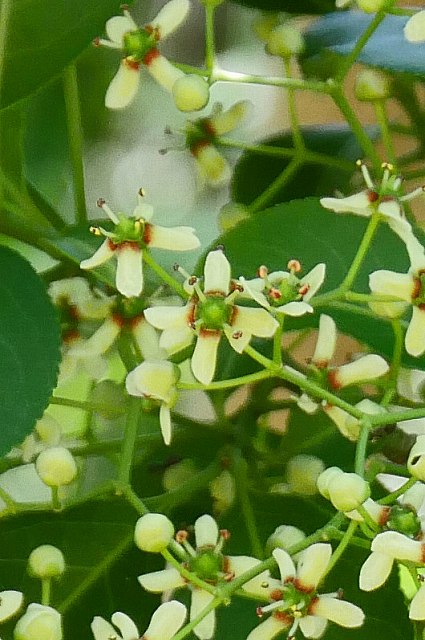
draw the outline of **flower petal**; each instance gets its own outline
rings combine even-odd
[[[388,295],[396,297],[411,303],[414,286],[413,277],[409,274],[403,274],[387,270],[379,270],[370,274],[369,279],[369,286],[373,294]]]
[[[175,600],[161,604],[152,616],[149,626],[142,638],[144,640],[171,640],[178,631],[183,625],[185,621],[187,612],[186,607],[181,603]]]
[[[251,107],[251,102],[244,100],[246,101],[240,101],[234,104],[228,109],[220,112],[210,118],[210,123],[216,135],[221,136],[235,129],[247,115]]]
[[[195,587],[192,592],[190,612],[190,621],[194,620],[209,603],[214,599],[214,595],[201,589]],[[194,634],[201,640],[209,640],[213,637],[215,629],[215,610],[212,610],[193,630]]]
[[[290,555],[284,550],[280,548],[277,548],[273,550],[272,554],[274,558],[278,565],[282,583],[289,578],[295,578],[296,574],[296,571],[294,563]]]
[[[132,324],[131,330],[142,355],[144,360],[161,360],[166,358],[166,354],[165,350],[160,348],[159,343],[159,335],[152,325],[142,316],[140,318],[135,320]]]
[[[246,280],[242,275],[239,279],[244,291],[242,293],[244,297],[252,298],[254,300],[259,304],[267,309],[270,309],[270,305],[266,297],[262,292],[265,283],[263,279],[258,278],[251,280]]]
[[[208,143],[198,146],[194,152],[194,156],[197,161],[198,167],[201,175],[212,187],[220,187],[230,180],[231,176],[231,170],[227,161],[217,149],[214,145]]]
[[[181,226],[168,228],[156,225],[146,225],[148,232],[148,239],[147,244],[154,248],[165,249],[177,251],[183,251],[196,249],[200,246],[200,242],[195,233],[195,229],[187,226]]]
[[[359,585],[361,590],[368,591],[374,590],[383,585],[390,575],[393,565],[393,557],[384,553],[378,552],[372,552],[361,567],[359,578]]]
[[[425,620],[425,585],[422,585],[417,592],[413,598],[410,605],[409,612],[409,618],[413,620]]]
[[[362,383],[385,375],[389,369],[389,365],[382,357],[375,354],[369,354],[359,358],[352,362],[333,369],[329,374],[329,380],[334,389],[338,389],[349,385]]]
[[[336,325],[332,317],[325,314],[321,314],[319,322],[319,328],[317,340],[314,353],[312,358],[312,362],[317,368],[326,368],[333,357],[335,352],[337,335]]]
[[[190,7],[190,4],[188,0],[172,0],[164,5],[154,19],[150,22],[150,26],[159,30],[159,35],[161,40],[165,38],[170,34],[176,30],[186,17]]]
[[[425,11],[419,11],[409,18],[404,28],[404,35],[407,40],[412,43],[423,42],[425,39]]]
[[[270,574],[268,571],[264,571],[242,585],[242,589],[251,595],[261,599],[267,599],[269,588]],[[255,558],[247,556],[227,556],[228,570],[237,577],[248,570],[258,565],[261,562]]]
[[[167,446],[171,443],[172,433],[172,426],[170,410],[169,406],[161,403],[159,415],[161,432],[163,437],[164,442]]]
[[[276,311],[283,313],[292,317],[299,317],[307,313],[312,313],[313,309],[310,305],[303,301],[292,301],[276,308]]]
[[[13,590],[6,590],[0,592],[0,622],[4,622],[14,615],[21,607],[23,603],[23,596],[22,592]]]
[[[127,297],[134,297],[139,296],[143,289],[142,253],[137,243],[129,242],[124,242],[118,246],[116,252],[117,256],[116,287],[120,293]]]
[[[425,310],[419,307],[414,306],[411,320],[408,327],[405,338],[405,347],[407,352],[411,355],[417,357],[423,354],[425,350]]]
[[[354,628],[359,627],[363,624],[365,616],[362,610],[352,603],[330,596],[319,596],[313,603],[311,609],[314,615],[318,615],[346,628]]]
[[[328,623],[327,619],[314,614],[315,615],[307,615],[300,619],[300,628],[304,636],[311,639],[320,638],[324,633]]]
[[[149,396],[163,401],[168,404],[174,399],[175,393],[175,384],[178,378],[176,366],[167,361],[158,361],[154,362],[143,362],[127,375],[126,380],[126,389],[130,395],[139,396]]]
[[[180,69],[178,69],[168,61],[169,60],[161,54],[154,56],[146,66],[146,68],[159,85],[169,92],[171,92],[174,84],[177,80],[185,75]]]
[[[221,249],[217,249],[209,252],[206,258],[204,268],[204,293],[220,293],[227,297],[230,289],[231,269],[230,264],[225,255]]]
[[[80,340],[69,350],[68,355],[73,357],[90,358],[94,356],[98,356],[103,354],[112,346],[120,332],[121,328],[120,324],[111,317],[104,321],[104,322],[90,338],[86,340]]]
[[[219,530],[216,521],[210,515],[206,514],[197,519],[194,526],[195,532],[195,540],[197,549],[205,547],[214,547],[217,543],[219,535]]]
[[[325,208],[332,210],[338,213],[352,213],[363,216],[371,216],[373,211],[368,195],[368,191],[363,191],[356,194],[343,198],[322,198],[319,203]]]
[[[325,278],[326,270],[326,265],[323,263],[318,263],[307,275],[300,279],[300,284],[308,284],[309,288],[308,292],[303,296],[303,300],[307,301],[311,299],[322,285]]]
[[[286,624],[281,620],[277,618],[272,615],[264,621],[259,624],[256,628],[251,631],[246,640],[271,640],[278,634],[284,630],[288,629],[291,626],[289,622]]]
[[[135,624],[131,618],[125,614],[121,612],[115,612],[111,618],[112,623],[119,629],[123,640],[139,640],[139,633],[137,628]]]
[[[387,554],[394,558],[401,560],[408,560],[417,563],[423,563],[425,555],[425,543],[409,538],[401,533],[396,531],[387,531],[377,535],[372,542],[371,547],[373,552],[378,552]]]
[[[131,65],[125,59],[122,60],[118,71],[110,83],[105,96],[105,107],[112,109],[122,109],[128,106],[134,98],[138,89],[140,76],[139,71],[136,65]]]
[[[160,330],[171,329],[180,330],[184,328],[187,328],[194,311],[194,305],[190,302],[183,307],[169,306],[158,306],[145,309],[144,314],[149,323]]]
[[[164,330],[160,339],[160,347],[166,351],[168,355],[173,355],[192,344],[194,337],[194,331],[189,327],[185,327],[181,329],[174,329]]]
[[[128,32],[134,30],[138,28],[134,21],[133,21],[129,15],[123,16],[115,16],[109,19],[106,23],[105,27],[106,33],[109,39],[113,42],[119,45],[123,49],[123,36]]]
[[[267,338],[272,337],[279,325],[276,319],[266,310],[247,307],[243,307],[235,305],[233,309],[232,324],[233,331],[246,331],[255,336]]]
[[[80,268],[86,270],[94,268],[103,264],[107,261],[113,256],[115,252],[113,246],[109,240],[110,239],[106,239],[91,257],[82,261],[80,264]]]
[[[297,580],[306,588],[316,588],[323,576],[329,563],[332,552],[332,548],[330,544],[324,543],[319,543],[311,545],[300,554],[300,559],[297,566]]]
[[[95,640],[110,640],[110,638],[117,638],[117,640],[121,640],[117,636],[115,628],[108,622],[103,618],[99,616],[95,616],[91,624],[91,629],[94,636]]]
[[[218,346],[221,338],[221,331],[210,331],[201,329],[195,347],[191,360],[191,365],[192,373],[198,381],[204,384],[209,384],[213,379],[216,367],[217,353]]]
[[[175,568],[166,569],[138,576],[138,580],[142,587],[148,591],[155,593],[159,593],[170,590],[173,590],[186,584],[185,580]]]

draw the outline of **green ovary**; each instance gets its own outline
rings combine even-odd
[[[197,576],[203,580],[211,582],[215,582],[223,571],[224,563],[223,555],[215,553],[213,550],[209,549],[204,551],[198,552],[197,556],[192,558],[189,563],[189,567],[192,572],[196,573]]]
[[[197,319],[202,320],[202,327],[211,330],[221,330],[228,321],[232,312],[232,307],[226,304],[222,297],[207,297],[205,301],[198,303],[197,308]]]
[[[139,29],[134,31],[130,31],[125,34],[123,38],[123,45],[126,57],[130,57],[136,62],[141,62],[149,51],[156,47],[156,40],[155,36],[144,29]]]
[[[299,293],[299,282],[297,278],[294,277],[281,280],[281,282],[268,291],[268,297],[269,303],[273,306],[280,306],[287,303],[301,300],[302,297]],[[272,292],[280,292],[280,297],[274,296]]]

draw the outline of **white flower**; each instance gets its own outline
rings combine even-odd
[[[318,264],[307,274],[299,279],[296,274],[302,269],[300,263],[296,260],[291,260],[288,264],[289,271],[280,271],[268,273],[267,268],[263,266],[259,269],[260,277],[252,280],[246,280],[241,276],[240,281],[246,293],[262,306],[270,310],[292,316],[299,316],[313,312],[313,308],[308,303],[322,285],[325,277],[326,266],[322,263]]]
[[[383,585],[390,575],[395,560],[409,561],[419,565],[423,565],[425,558],[425,543],[413,539],[397,531],[386,531],[377,535],[372,542],[371,549],[372,552],[363,565],[360,572],[359,581],[360,588],[365,591],[369,591],[374,590]]]
[[[28,607],[26,612],[19,620],[14,630],[14,640],[39,640],[43,637],[43,640],[62,640],[63,637],[62,632],[61,615],[57,610],[49,606],[41,605],[37,603],[31,603]]]
[[[142,397],[149,397],[160,402],[160,425],[165,444],[170,444],[172,432],[172,428],[170,410],[177,401],[177,393],[176,384],[180,376],[179,370],[177,366],[167,361],[145,361],[128,374],[126,378],[126,389],[130,395]]]
[[[424,193],[421,187],[404,196],[400,195],[400,190],[402,183],[402,178],[397,175],[391,175],[393,166],[385,162],[382,166],[384,170],[381,184],[378,188],[372,180],[366,166],[359,160],[358,165],[361,170],[368,189],[344,198],[323,198],[319,201],[323,207],[339,213],[353,213],[360,216],[369,217],[375,212],[379,213],[397,235],[404,241],[413,234],[411,226],[405,219],[401,203],[412,199]]]
[[[171,355],[190,345],[196,335],[196,344],[191,360],[192,372],[196,379],[205,384],[210,384],[215,372],[218,346],[224,332],[233,349],[241,354],[253,335],[269,339],[274,333],[278,325],[277,321],[265,310],[235,305],[233,301],[240,291],[240,287],[233,288],[229,263],[223,252],[219,249],[208,253],[204,268],[203,291],[197,281],[192,287],[193,295],[184,307],[178,308],[165,306],[146,309],[145,317],[153,326],[163,331],[159,344]]]
[[[187,123],[186,132],[186,145],[196,160],[200,176],[209,186],[220,187],[231,178],[231,170],[227,161],[217,149],[216,144],[219,137],[235,129],[247,115],[251,104],[249,101],[241,101],[234,104],[228,109],[224,111],[221,105],[216,105],[209,117],[196,120]]]
[[[225,531],[219,531],[217,524],[211,516],[204,515],[197,519],[194,526],[195,534],[195,549],[188,543],[186,531],[177,533],[177,539],[181,544],[182,556],[186,551],[187,559],[185,565],[200,578],[212,585],[216,584],[225,583],[255,566],[260,562],[256,559],[244,556],[226,556],[222,554],[222,547],[229,533]],[[214,598],[213,594],[197,586],[190,586],[175,567],[139,576],[138,580],[144,589],[156,593],[160,593],[182,587],[189,586],[192,592],[191,597],[190,620],[194,619]],[[195,627],[194,633],[201,640],[208,640],[213,637],[215,628],[215,611],[213,610]],[[266,570],[243,585],[243,589],[251,594],[262,596],[266,593],[265,582],[269,580],[269,574]]]
[[[379,295],[392,295],[403,301],[400,309],[400,303],[386,303],[386,311],[392,306],[396,305],[395,313],[390,312],[390,316],[398,315],[405,310],[408,304],[412,305],[412,316],[405,337],[405,348],[410,355],[418,357],[424,353],[425,349],[425,254],[423,246],[413,237],[407,242],[406,247],[410,258],[411,266],[407,274],[384,270],[379,270],[372,273],[369,278],[369,285],[372,293]]]
[[[94,44],[124,51],[124,57],[117,73],[109,85],[105,98],[105,105],[112,109],[121,109],[129,105],[135,96],[138,89],[140,75],[139,69],[143,64],[154,79],[164,88],[171,93],[174,83],[185,74],[172,65],[159,51],[158,44],[178,28],[185,18],[190,6],[188,0],[172,0],[165,5],[151,22],[141,27],[136,24],[127,9],[123,10],[124,15],[111,18],[106,22],[106,32],[109,39],[96,39]]]
[[[80,269],[91,269],[99,266],[115,256],[117,259],[116,286],[119,292],[128,297],[139,296],[143,289],[143,278],[142,261],[143,253],[148,247],[178,251],[191,250],[199,247],[200,243],[194,232],[193,228],[184,226],[168,228],[149,223],[153,214],[153,207],[144,203],[140,192],[138,198],[138,204],[130,217],[120,213],[116,215],[105,203],[102,199],[98,200],[98,206],[103,209],[115,226],[114,231],[109,232],[100,227],[91,228],[95,235],[105,236],[106,239],[97,250],[92,257],[82,261],[80,265]]]
[[[425,41],[425,11],[423,10],[414,14],[407,22],[404,28],[404,34],[406,38],[409,42],[416,43]]]
[[[183,625],[186,618],[187,611],[185,606],[177,601],[173,600],[168,602],[161,604],[152,616],[150,623],[146,631],[142,636],[143,640],[171,640]],[[116,612],[112,615],[111,620],[114,626],[99,616],[95,616],[91,624],[91,629],[93,633],[95,640],[138,640],[140,635],[136,626],[129,616],[121,612]],[[120,636],[117,634],[116,627],[119,631]]]
[[[298,627],[306,638],[320,638],[324,633],[329,620],[341,626],[348,628],[356,628],[361,626],[365,618],[362,610],[354,604],[341,600],[339,593],[317,595],[317,588],[325,573],[331,557],[332,551],[331,545],[323,543],[310,545],[301,555],[296,567],[288,553],[282,549],[275,549],[272,554],[278,565],[281,577],[281,581],[271,581],[269,589],[269,596],[273,603],[259,609],[258,614],[262,617],[265,613],[272,612],[271,616],[250,633],[247,640],[270,640],[283,631],[288,631],[288,637],[293,638]]]
[[[15,615],[19,610],[23,603],[23,596],[22,592],[13,590],[5,590],[0,592],[0,622],[4,622]]]

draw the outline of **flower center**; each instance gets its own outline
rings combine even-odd
[[[123,37],[123,46],[126,57],[131,57],[136,62],[142,62],[145,57],[151,50],[155,48],[158,40],[157,34],[154,30],[149,31],[144,28],[143,28],[125,33]]]
[[[280,306],[293,301],[301,301],[308,289],[303,291],[304,287],[301,286],[297,277],[292,274],[290,274],[288,278],[284,278],[278,282],[268,285],[265,292],[271,306]]]
[[[146,223],[142,218],[136,219],[132,217],[128,217],[123,214],[118,214],[119,222],[115,227],[112,238],[111,239],[114,244],[120,244],[126,242],[136,242],[140,245],[142,245],[144,240],[144,235]]]
[[[224,557],[216,552],[212,549],[205,549],[197,552],[197,555],[189,559],[189,568],[200,578],[209,582],[216,582],[220,574],[222,574],[224,569]]]
[[[211,330],[221,330],[224,324],[225,324],[229,321],[232,311],[231,305],[227,305],[223,297],[218,295],[216,296],[207,296],[205,300],[198,302],[196,312],[196,319],[202,320],[202,327]]]
[[[422,305],[425,305],[425,272],[420,271],[414,279],[415,286],[414,287],[414,291],[412,297],[412,302],[414,305],[422,307]]]
[[[186,146],[193,153],[195,153],[197,148],[200,146],[210,143],[214,144],[216,137],[215,132],[208,118],[203,118],[187,124],[186,133]]]
[[[411,538],[415,539],[421,531],[421,523],[414,508],[408,505],[394,505],[391,509],[389,517],[386,523],[386,528],[397,531]]]

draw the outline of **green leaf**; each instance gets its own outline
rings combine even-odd
[[[6,176],[18,186],[22,186],[22,163],[24,120],[22,110],[18,104],[12,108],[0,113],[0,166],[2,174]]]
[[[2,420],[0,440],[0,455],[4,455],[12,446],[21,442],[34,426],[35,422],[43,413],[55,384],[60,355],[60,327],[53,307],[41,281],[28,263],[15,252],[5,247],[0,247],[0,300],[0,403],[2,407]]]
[[[369,25],[373,18],[361,12],[348,11],[350,12],[336,12],[323,17],[312,25],[305,33],[306,47],[304,55],[303,69],[308,74],[330,77],[332,73],[332,55],[347,56],[353,49],[358,39]],[[404,36],[403,29],[408,17],[387,15],[368,41],[358,56],[359,61],[369,65],[391,71],[406,72],[420,76],[425,78],[425,43],[409,43]]]
[[[348,126],[328,125],[302,127],[302,131],[307,149],[334,157],[353,161],[353,165],[348,167],[342,166],[341,169],[330,167],[318,162],[305,164],[300,168],[284,187],[278,191],[270,205],[281,202],[312,195],[319,195],[339,189],[344,192],[348,188],[350,179],[354,170],[354,161],[362,156],[362,150]],[[290,162],[291,158],[268,156],[258,153],[249,151],[244,153],[236,165],[232,183],[232,197],[235,202],[249,205],[280,175]],[[273,147],[293,148],[292,135],[290,131],[265,140],[262,143]],[[378,134],[375,128],[369,128],[369,134],[373,139]]]
[[[282,12],[293,14],[322,14],[333,10],[335,6],[333,0],[298,0],[295,2],[292,0],[232,0],[237,3],[265,11]]]
[[[119,0],[72,0],[72,2],[61,2],[59,7],[57,0],[19,0],[19,2],[12,2],[7,32],[7,45],[5,54],[2,89],[0,108],[2,109],[32,93],[58,75],[90,44],[94,37],[102,34],[106,20],[114,14],[119,14]]]
[[[281,204],[258,214],[221,236],[218,242],[223,244],[232,267],[232,273],[250,278],[255,278],[258,266],[264,264],[272,271],[285,269],[289,259],[295,258],[300,260],[305,274],[320,261],[327,264],[326,280],[319,293],[323,293],[337,287],[347,273],[369,220],[349,214],[338,214],[322,209],[318,199],[310,198]],[[362,307],[367,315],[356,312],[352,304],[342,307],[320,306],[320,313],[327,313],[333,316],[339,330],[369,345],[371,349],[391,360],[393,340],[391,324],[388,320],[374,317],[366,306]],[[409,262],[404,243],[383,223],[379,228],[353,288],[357,292],[370,293],[368,286],[368,277],[371,272],[380,269],[388,269],[400,272],[408,272]],[[307,326],[318,326],[319,311],[296,319],[286,319],[285,328],[303,328]],[[425,366],[425,357],[415,358],[403,353],[403,365],[415,367]]]

